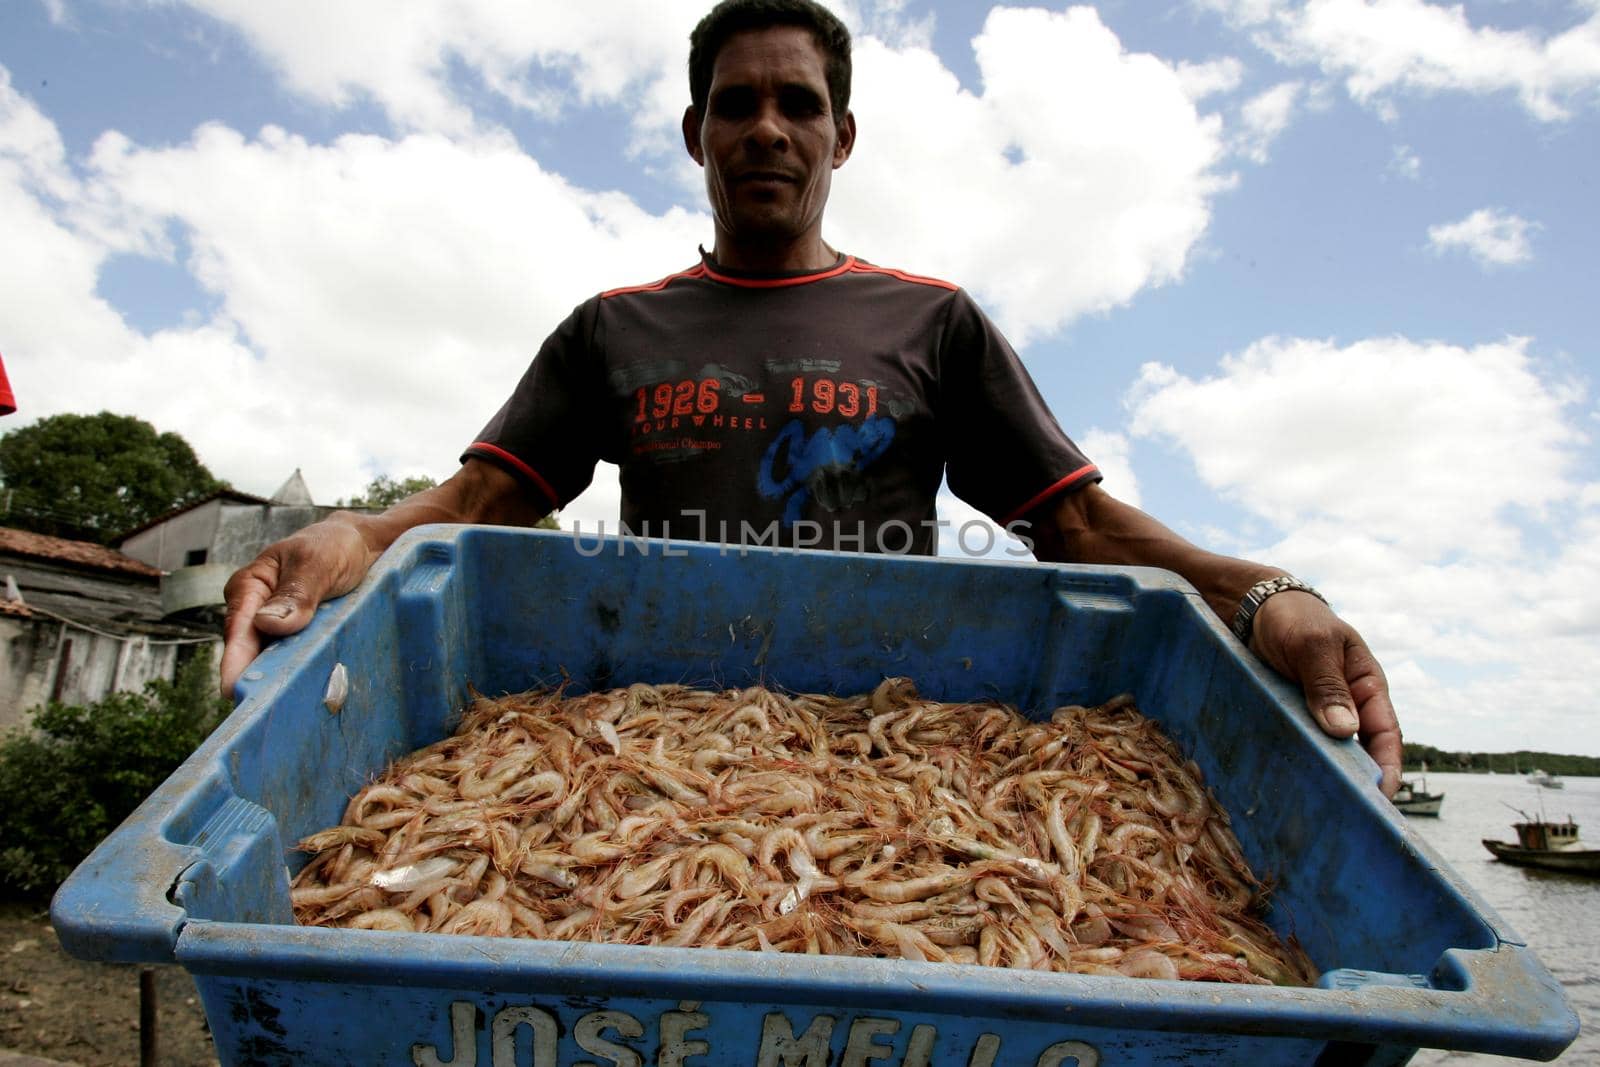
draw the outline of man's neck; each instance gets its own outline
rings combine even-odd
[[[746,244],[735,242],[718,233],[712,255],[717,266],[734,271],[755,274],[778,274],[825,270],[837,263],[838,253],[817,235],[808,235],[793,242],[777,245],[766,242]]]

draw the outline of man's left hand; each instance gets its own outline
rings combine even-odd
[[[1339,739],[1358,734],[1365,749],[1382,771],[1381,791],[1392,798],[1400,783],[1403,741],[1384,672],[1360,635],[1316,597],[1299,591],[1287,591],[1267,598],[1255,616],[1250,647],[1259,657],[1302,688],[1309,708],[1324,732]]]

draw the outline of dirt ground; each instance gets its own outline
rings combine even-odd
[[[0,1067],[29,1062],[13,1054],[83,1065],[138,1064],[140,1047],[138,966],[87,963],[68,956],[61,948],[44,912],[0,903]],[[194,983],[180,967],[156,967],[158,1013],[157,1062],[164,1067],[203,1067],[217,1063]]]

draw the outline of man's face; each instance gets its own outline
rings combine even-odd
[[[830,107],[823,56],[809,31],[798,27],[775,27],[733,35],[716,55],[704,116],[691,108],[684,117],[684,137],[690,153],[705,169],[707,189],[719,236],[743,245],[767,243],[782,247],[819,230],[831,183],[831,172],[848,158],[854,139],[854,120],[847,115],[842,131]]]

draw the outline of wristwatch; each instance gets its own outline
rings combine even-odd
[[[1309,593],[1326,603],[1326,598],[1310,585],[1292,576],[1282,576],[1264,580],[1253,585],[1242,599],[1231,623],[1231,629],[1241,642],[1248,646],[1256,613],[1266,600],[1277,593],[1293,590]]]

